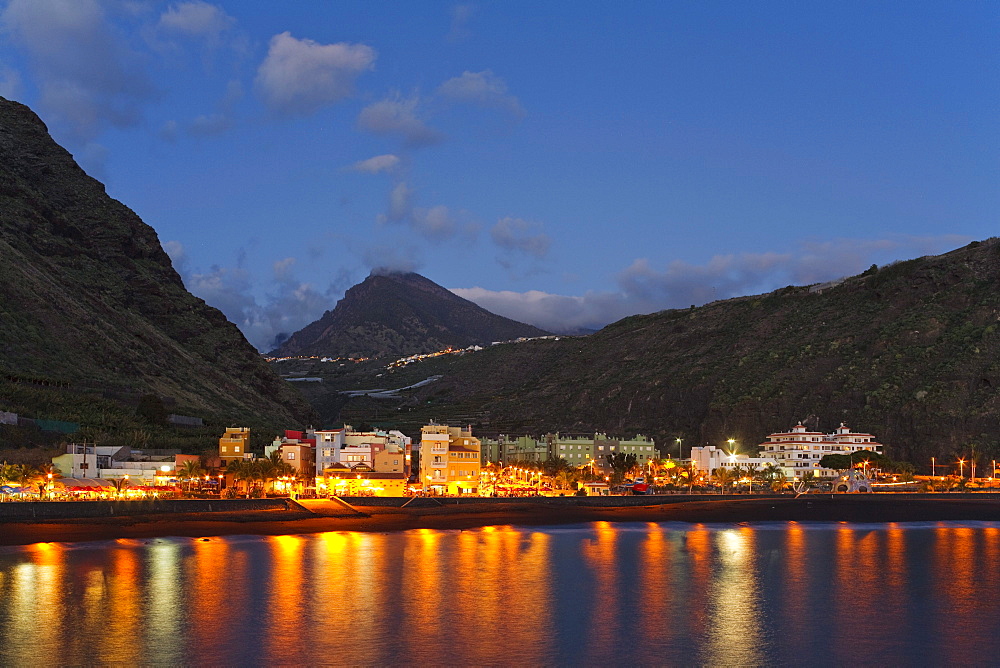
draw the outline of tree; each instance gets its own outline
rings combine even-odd
[[[241,460],[231,460],[227,465],[226,472],[233,476],[234,488],[240,488],[245,485],[249,488],[249,481],[252,480],[254,473],[252,463],[250,460],[239,459]]]
[[[606,455],[606,460],[612,469],[614,482],[620,483],[627,472],[636,466],[637,462],[636,454],[632,453],[615,452]]]
[[[204,470],[199,461],[193,460],[188,460],[183,463],[181,467],[177,472],[177,477],[184,481],[186,480],[188,485],[188,490],[190,493],[191,481],[193,479],[198,478],[204,474]]]
[[[779,469],[777,472],[773,474],[770,480],[770,485],[773,492],[780,493],[788,484],[787,477],[783,471]]]
[[[826,454],[819,461],[820,467],[834,470],[843,471],[851,469],[854,463],[853,459],[850,455],[840,454]]]
[[[546,475],[552,476],[556,476],[562,472],[568,470],[570,467],[568,461],[562,457],[554,458],[550,457],[541,465]]]
[[[724,467],[719,467],[714,470],[713,475],[717,483],[720,485],[721,489],[720,493],[725,494],[726,485],[732,482],[734,478],[733,472],[731,469]]]
[[[155,425],[165,425],[167,418],[167,412],[162,400],[156,394],[145,394],[140,397],[138,405],[136,409],[136,415],[143,418],[149,423]]]

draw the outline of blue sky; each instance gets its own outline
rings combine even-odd
[[[227,314],[260,349],[311,322],[375,268],[412,269],[492,310],[549,329],[597,327],[627,315],[839,278],[885,262],[942,252],[995,234],[1000,191],[1000,6],[995,2],[430,2],[45,0],[10,0],[0,5],[0,95],[30,104],[83,167],[156,230],[190,290]]]

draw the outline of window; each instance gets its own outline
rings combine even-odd
[[[295,454],[294,452],[291,452],[287,453],[287,459],[291,461],[291,460],[295,460]]]
[[[238,453],[239,451],[240,453],[240,446],[236,445],[238,446],[234,446],[234,452]]]

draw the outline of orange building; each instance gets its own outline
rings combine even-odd
[[[431,424],[422,428],[420,451],[420,478],[425,490],[439,494],[461,495],[466,494],[477,494],[479,490],[481,445],[479,439],[472,436],[471,427],[462,428]]]
[[[219,456],[222,461],[223,466],[227,465],[230,461],[248,458],[250,431],[250,427],[241,427],[237,428],[227,428],[225,433],[219,440]]]

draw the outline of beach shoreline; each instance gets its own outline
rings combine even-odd
[[[597,522],[678,522],[692,524],[740,524],[764,522],[838,522],[861,523],[961,521],[1000,521],[1000,500],[953,498],[936,495],[932,498],[889,498],[877,496],[818,495],[798,497],[770,497],[715,500],[709,499],[670,503],[657,499],[655,504],[614,507],[517,502],[503,503],[474,503],[425,507],[348,506],[341,504],[304,502],[305,508],[217,513],[181,513],[92,518],[0,522],[0,545],[23,545],[45,542],[71,542],[168,537],[206,537],[236,535],[286,535],[337,531],[360,532],[392,532],[416,529],[459,530],[491,526],[551,526]]]

